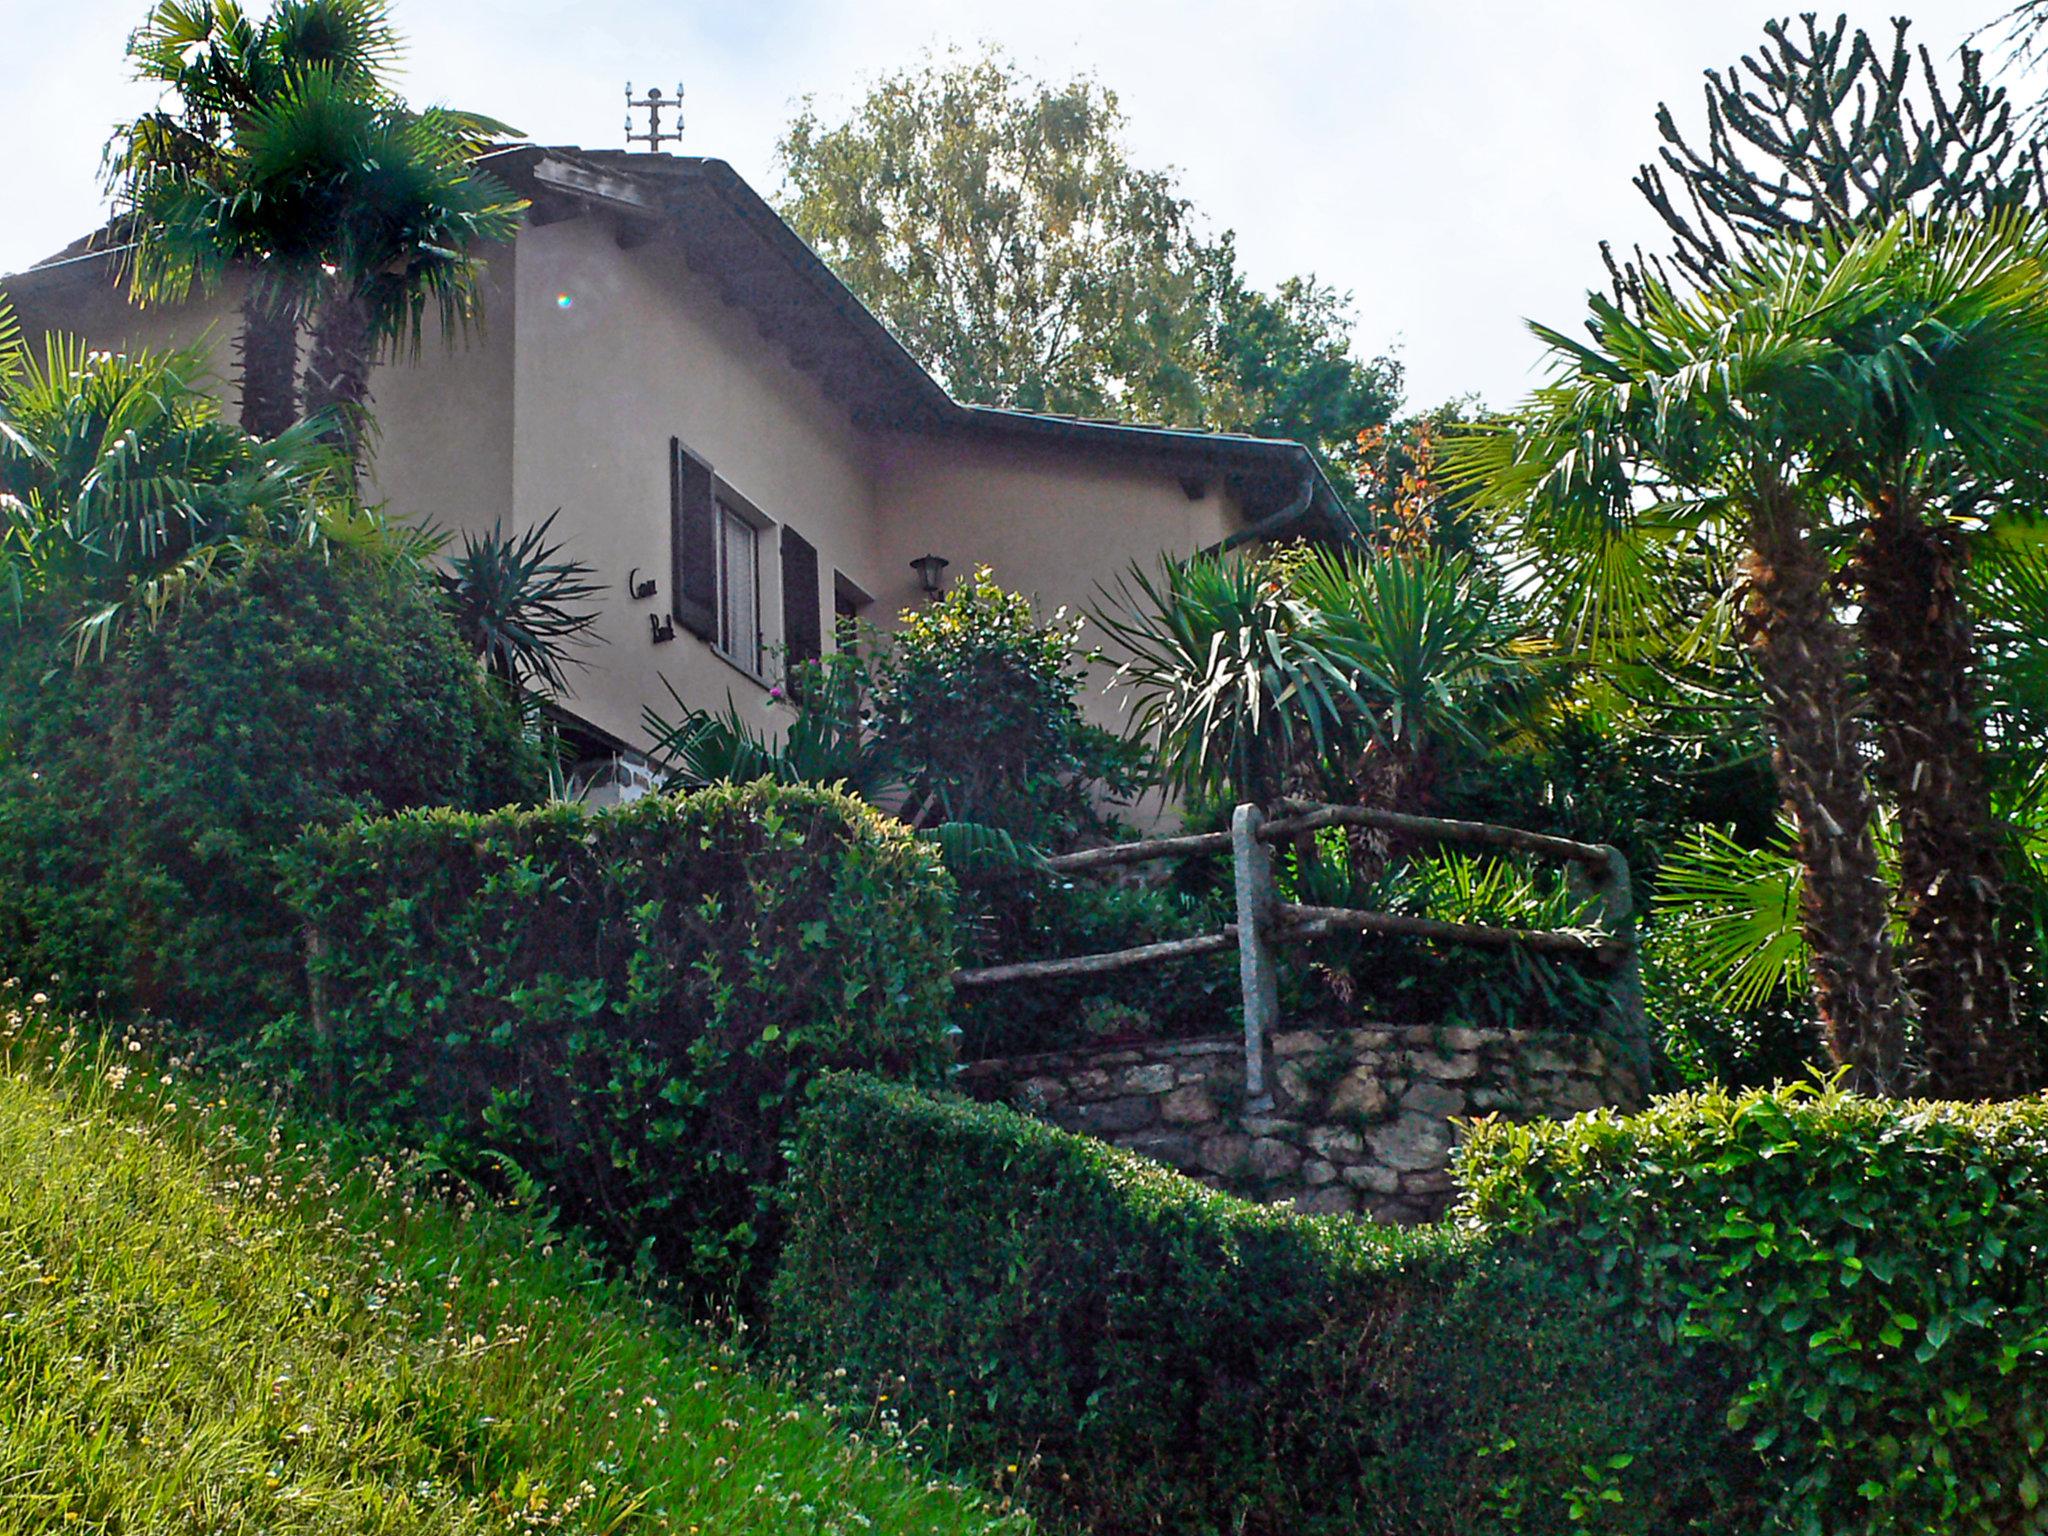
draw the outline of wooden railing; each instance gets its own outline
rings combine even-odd
[[[1236,919],[1218,931],[1095,954],[958,970],[953,983],[967,989],[1097,974],[1236,949],[1244,1004],[1247,1107],[1270,1108],[1270,1042],[1279,1025],[1274,953],[1277,945],[1350,933],[1410,936],[1445,943],[1577,958],[1611,971],[1607,1024],[1638,1058],[1647,1057],[1633,926],[1633,907],[1627,864],[1618,849],[1505,826],[1416,816],[1366,807],[1286,801],[1271,820],[1253,804],[1236,807],[1230,830],[1121,843],[1052,858],[1047,863],[1056,874],[1088,874],[1129,864],[1228,853],[1233,861]],[[1336,825],[1383,831],[1410,843],[1479,847],[1564,861],[1601,918],[1600,930],[1537,930],[1447,921],[1404,913],[1298,904],[1280,900],[1271,857],[1271,846]]]

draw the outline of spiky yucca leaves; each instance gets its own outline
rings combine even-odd
[[[437,577],[444,604],[460,637],[493,676],[518,689],[535,680],[558,692],[567,691],[565,668],[572,660],[570,646],[589,641],[598,610],[582,606],[606,590],[587,563],[564,556],[562,546],[547,539],[559,510],[520,535],[508,535],[500,521],[486,534],[462,533],[460,550]]]
[[[1353,761],[1375,738],[1377,727],[1357,659],[1329,629],[1314,606],[1292,591],[1280,572],[1266,562],[1240,557],[1213,556],[1166,562],[1157,575],[1134,565],[1093,616],[1125,658],[1113,682],[1132,699],[1130,730],[1150,742],[1168,787],[1188,796],[1229,794],[1268,804],[1285,793],[1304,760]]]
[[[119,356],[91,353],[79,340],[52,336],[39,356],[14,346],[0,365],[0,580],[17,605],[45,596],[75,606],[72,630],[79,657],[103,652],[130,623],[152,624],[196,590],[233,572],[256,543],[317,542],[323,535],[323,510],[341,466],[309,427],[300,426],[265,444],[220,419],[218,403],[203,388],[204,360],[193,351]]]
[[[1501,699],[1493,691],[1527,677],[1519,627],[1497,583],[1466,558],[1423,554],[1373,557],[1361,551],[1295,548],[1262,558],[1214,556],[1167,563],[1158,575],[1136,568],[1122,580],[1096,619],[1127,657],[1115,680],[1133,699],[1132,730],[1153,746],[1174,788],[1189,794],[1230,794],[1267,804],[1292,789],[1388,804],[1413,804],[1427,793],[1438,751],[1449,745],[1479,745]]]

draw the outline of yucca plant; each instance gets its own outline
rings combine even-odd
[[[1371,703],[1387,691],[1379,680],[1365,675],[1351,638],[1334,632],[1319,609],[1293,590],[1282,567],[1267,559],[1218,555],[1168,562],[1156,573],[1134,565],[1096,608],[1094,618],[1124,658],[1111,684],[1131,697],[1130,731],[1150,744],[1167,786],[1189,797],[1234,796],[1270,805],[1321,763],[1351,762],[1382,736]]]
[[[1126,658],[1112,684],[1133,696],[1132,731],[1153,746],[1174,788],[1191,795],[1229,795],[1269,803],[1290,790],[1409,806],[1425,797],[1438,752],[1451,745],[1482,746],[1511,689],[1527,680],[1530,657],[1502,592],[1468,557],[1294,548],[1260,557],[1204,557],[1167,564],[1158,575],[1134,567],[1095,617]]]
[[[585,562],[565,557],[562,545],[548,541],[558,511],[518,535],[507,534],[501,519],[486,533],[462,532],[460,552],[451,556],[437,578],[444,605],[459,636],[490,674],[517,691],[536,681],[559,693],[567,691],[566,667],[574,661],[571,647],[591,641],[599,610],[583,606],[606,591]]]
[[[688,706],[664,679],[664,686],[681,712],[673,717],[651,706],[644,711],[644,725],[672,788],[695,788],[718,782],[746,783],[766,778],[779,783],[843,787],[871,803],[881,803],[905,787],[900,765],[868,721],[866,668],[858,652],[836,651],[818,661],[793,667],[788,682],[771,690],[768,701],[786,721],[778,736],[754,721],[729,697],[722,711]]]

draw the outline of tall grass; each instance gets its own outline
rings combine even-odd
[[[607,1276],[541,1213],[497,1210],[450,1188],[418,1163],[364,1155],[322,1128],[281,1117],[254,1096],[157,1060],[141,1039],[106,1042],[61,1021],[11,983],[0,989],[0,1532],[413,1533],[551,1532],[753,1536],[870,1532],[979,1536],[1029,1530],[999,1499],[920,1474],[915,1450],[925,1426],[899,1427],[884,1405],[852,1430],[828,1408],[752,1377],[730,1336],[682,1322],[653,1296]]]

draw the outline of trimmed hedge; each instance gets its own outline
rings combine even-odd
[[[1538,1253],[1489,1249],[1448,1228],[1407,1233],[1258,1206],[1217,1194],[1144,1159],[997,1108],[854,1077],[830,1079],[804,1117],[793,1169],[793,1224],[774,1285],[771,1340],[802,1376],[879,1399],[956,1463],[1015,1482],[1038,1511],[1103,1536],[1159,1531],[1250,1536],[1674,1530],[1708,1504],[1712,1391],[1680,1376],[1672,1352],[1603,1316],[1588,1286]]]
[[[302,989],[298,924],[279,894],[274,856],[307,826],[421,805],[489,806],[536,792],[544,778],[512,710],[487,685],[415,572],[340,550],[260,551],[232,581],[201,590],[154,629],[132,631],[109,657],[78,663],[54,613],[32,613],[19,628],[0,620],[0,967],[29,976],[69,1005],[152,1012],[172,1020],[184,1045],[241,1046],[265,1019],[296,1004]]]
[[[1611,1288],[1616,1313],[1731,1372],[1736,1386],[1728,1422],[1770,1470],[1764,1509],[1753,1529],[1830,1536],[2048,1532],[2048,1100],[1996,1106],[1882,1103],[1809,1087],[1733,1095],[1719,1090],[1664,1099],[1634,1118],[1602,1113],[1563,1124],[1478,1124],[1461,1159],[1465,1220],[1502,1232],[1568,1240]]]
[[[950,1059],[945,1018],[951,971],[949,885],[934,853],[899,825],[837,791],[761,783],[644,799],[615,811],[562,806],[484,814],[426,811],[311,834],[286,861],[289,891],[312,932],[314,1010],[286,1021],[269,1044],[280,1069],[304,1072],[354,1125],[427,1147],[454,1164],[559,1204],[621,1254],[636,1254],[707,1287],[745,1286],[756,1255],[773,1249],[785,1114],[825,1068],[859,1066],[926,1081],[942,1079]]]

